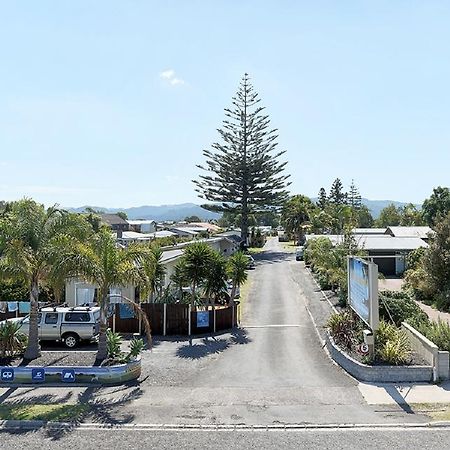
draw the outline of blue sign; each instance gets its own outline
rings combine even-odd
[[[36,382],[44,382],[45,380],[45,369],[43,368],[36,368],[32,369],[32,380]]]
[[[63,382],[75,382],[75,370],[73,369],[63,369],[62,371],[61,378]]]
[[[1,376],[0,374],[1,381],[10,382],[12,382],[14,379],[14,368],[8,368],[10,367],[6,368],[2,368],[1,371]]]
[[[207,311],[198,311],[197,314],[197,328],[204,327],[209,327],[209,312]]]

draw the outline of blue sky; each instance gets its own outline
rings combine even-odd
[[[279,147],[285,150],[292,181],[291,191],[313,196],[339,176],[348,187],[353,177],[364,198],[422,202],[437,185],[450,185],[450,1],[279,1],[220,0],[138,1],[32,0],[19,2],[0,1],[0,199],[13,200],[27,195],[47,204],[58,203],[65,206],[93,205],[123,207],[193,201],[198,202],[191,179],[199,174],[194,164],[203,162],[202,151],[218,138],[216,130],[244,72],[248,71],[279,134]]]

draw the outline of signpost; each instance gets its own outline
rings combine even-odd
[[[209,311],[198,311],[197,314],[197,328],[205,327],[209,327]]]
[[[350,306],[353,310],[368,326],[371,330],[364,330],[364,343],[360,348],[361,353],[370,355],[372,358],[374,355],[374,334],[379,326],[378,278],[378,266],[372,262],[368,262],[356,257],[348,257],[348,301]]]

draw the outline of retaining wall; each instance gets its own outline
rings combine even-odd
[[[431,365],[427,366],[371,366],[360,363],[353,358],[342,351],[334,342],[331,336],[327,332],[326,339],[327,347],[333,360],[335,361],[350,374],[361,381],[374,382],[429,382],[433,380],[433,368]]]
[[[423,359],[433,366],[433,381],[448,380],[450,375],[449,358],[449,352],[443,351],[439,351],[438,347],[409,324],[403,321],[402,328],[408,336],[413,351],[420,355]]]
[[[61,383],[68,384],[121,384],[125,382],[139,378],[141,374],[141,359],[139,358],[129,363],[111,366],[99,367],[85,366],[67,366],[63,367],[57,366],[40,367],[30,366],[13,367],[9,366],[4,366],[0,367],[0,386],[5,387],[12,384],[32,384],[36,385]]]

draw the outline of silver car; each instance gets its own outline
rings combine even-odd
[[[77,307],[73,308],[63,307],[57,307],[55,308],[42,308],[38,316],[38,322],[39,336],[40,340],[51,341],[59,341],[64,343],[67,348],[75,348],[82,341],[95,341],[98,339],[99,327],[100,307]],[[29,330],[29,316],[23,318],[9,319],[9,321],[21,322],[20,331],[28,336]]]

